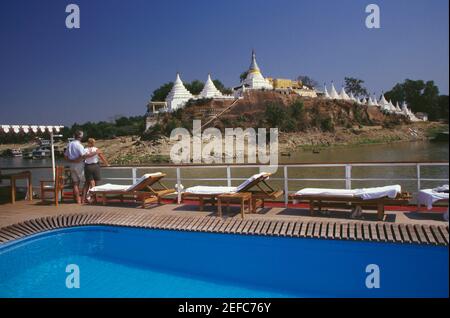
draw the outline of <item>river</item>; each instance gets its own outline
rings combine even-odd
[[[391,162],[414,161],[420,162],[433,161],[449,161],[449,143],[415,142],[398,143],[341,147],[333,147],[322,149],[319,154],[311,151],[301,151],[293,152],[288,156],[280,156],[280,163],[322,163],[345,162]],[[412,180],[402,180],[416,177],[416,167],[354,167],[352,171],[352,178],[389,178],[393,181],[354,181],[351,187],[375,186],[390,183],[399,183],[407,190],[413,192],[417,190],[417,182]],[[344,178],[344,168],[322,168],[289,168],[289,178]],[[51,159],[31,160],[19,158],[0,158],[0,169],[5,167],[24,169],[28,167],[47,167],[51,165]],[[182,168],[181,174],[183,178],[226,178],[226,170],[215,168],[189,168]],[[305,187],[344,187],[343,181],[289,181],[289,189],[293,190]],[[422,169],[422,178],[435,178],[448,179],[449,173],[448,165],[444,167],[428,167]],[[131,169],[103,169],[104,178],[131,178]],[[231,172],[232,178],[243,178],[258,171],[253,168],[242,168],[232,167]],[[38,185],[40,179],[48,179],[50,175],[50,169],[38,169],[33,171],[33,184]],[[175,179],[175,169],[148,169],[140,168],[137,172],[138,177],[146,172],[161,171],[167,173],[167,178]],[[225,181],[202,181],[186,180],[182,182],[185,187],[200,183],[206,185],[216,185],[220,182],[224,185]],[[423,187],[432,187],[444,182],[429,182],[423,181]],[[279,168],[272,179],[283,178],[283,170]],[[282,180],[272,180],[272,184],[278,187],[283,187]],[[111,179],[106,182],[114,183],[129,183],[129,181]],[[172,187],[175,182],[167,179],[167,185]],[[239,184],[238,179],[232,184]]]

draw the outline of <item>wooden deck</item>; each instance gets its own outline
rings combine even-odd
[[[140,227],[144,228],[253,235],[262,235],[307,238],[351,240],[379,242],[412,243],[448,246],[449,235],[448,224],[442,220],[442,213],[387,211],[385,222],[378,222],[376,212],[364,213],[364,220],[350,220],[348,212],[330,210],[327,215],[310,216],[308,209],[273,207],[266,207],[257,214],[247,214],[243,220],[240,216],[238,207],[231,208],[229,213],[224,213],[224,217],[220,218],[215,208],[209,207],[204,212],[198,212],[196,205],[183,205],[167,204],[146,209],[140,209],[133,205],[127,204],[111,206],[82,206],[74,204],[66,204],[56,207],[35,202],[19,201],[15,205],[7,204],[0,205],[0,244],[47,230],[75,226],[102,225]]]

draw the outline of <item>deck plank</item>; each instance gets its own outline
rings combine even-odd
[[[438,244],[443,245],[445,245],[445,241],[439,230],[436,226],[430,226],[430,229],[434,236]]]
[[[420,241],[414,228],[411,224],[407,224],[406,227],[406,228],[409,233],[410,238],[413,243],[420,244]]]
[[[349,239],[363,241],[385,241],[408,244],[431,244],[448,246],[449,240],[448,226],[443,222],[403,223],[394,221],[378,222],[362,220],[351,221],[342,219],[333,219],[329,217],[306,217],[269,215],[253,214],[246,214],[244,220],[238,215],[222,218],[208,212],[199,213],[175,210],[175,205],[169,208],[165,205],[150,209],[134,209],[118,207],[91,206],[63,205],[59,208],[48,206],[37,206],[21,203],[23,212],[17,213],[17,222],[2,223],[2,216],[1,212],[4,206],[0,206],[0,242],[6,242],[19,238],[54,229],[76,226],[101,225],[121,226],[170,230],[196,231],[226,233],[233,233],[247,235],[265,235],[289,237],[313,237],[319,239]],[[9,212],[8,217],[4,219],[14,220],[13,212]],[[167,212],[160,213],[161,208]]]

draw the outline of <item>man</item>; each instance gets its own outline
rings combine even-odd
[[[88,154],[84,147],[81,143],[84,133],[79,130],[74,133],[74,141],[70,142],[65,152],[65,159],[70,162],[70,167],[71,175],[73,183],[73,192],[75,200],[78,204],[82,203],[80,192],[80,183],[84,178],[84,159],[97,155],[97,153],[93,152]]]

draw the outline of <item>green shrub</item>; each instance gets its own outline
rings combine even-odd
[[[334,132],[335,130],[335,128],[333,120],[330,118],[326,118],[321,120],[320,128],[322,129],[322,131],[330,132]]]
[[[269,103],[266,107],[265,114],[265,119],[269,126],[274,128],[275,127],[281,127],[287,116],[285,109],[278,104],[273,103]]]

